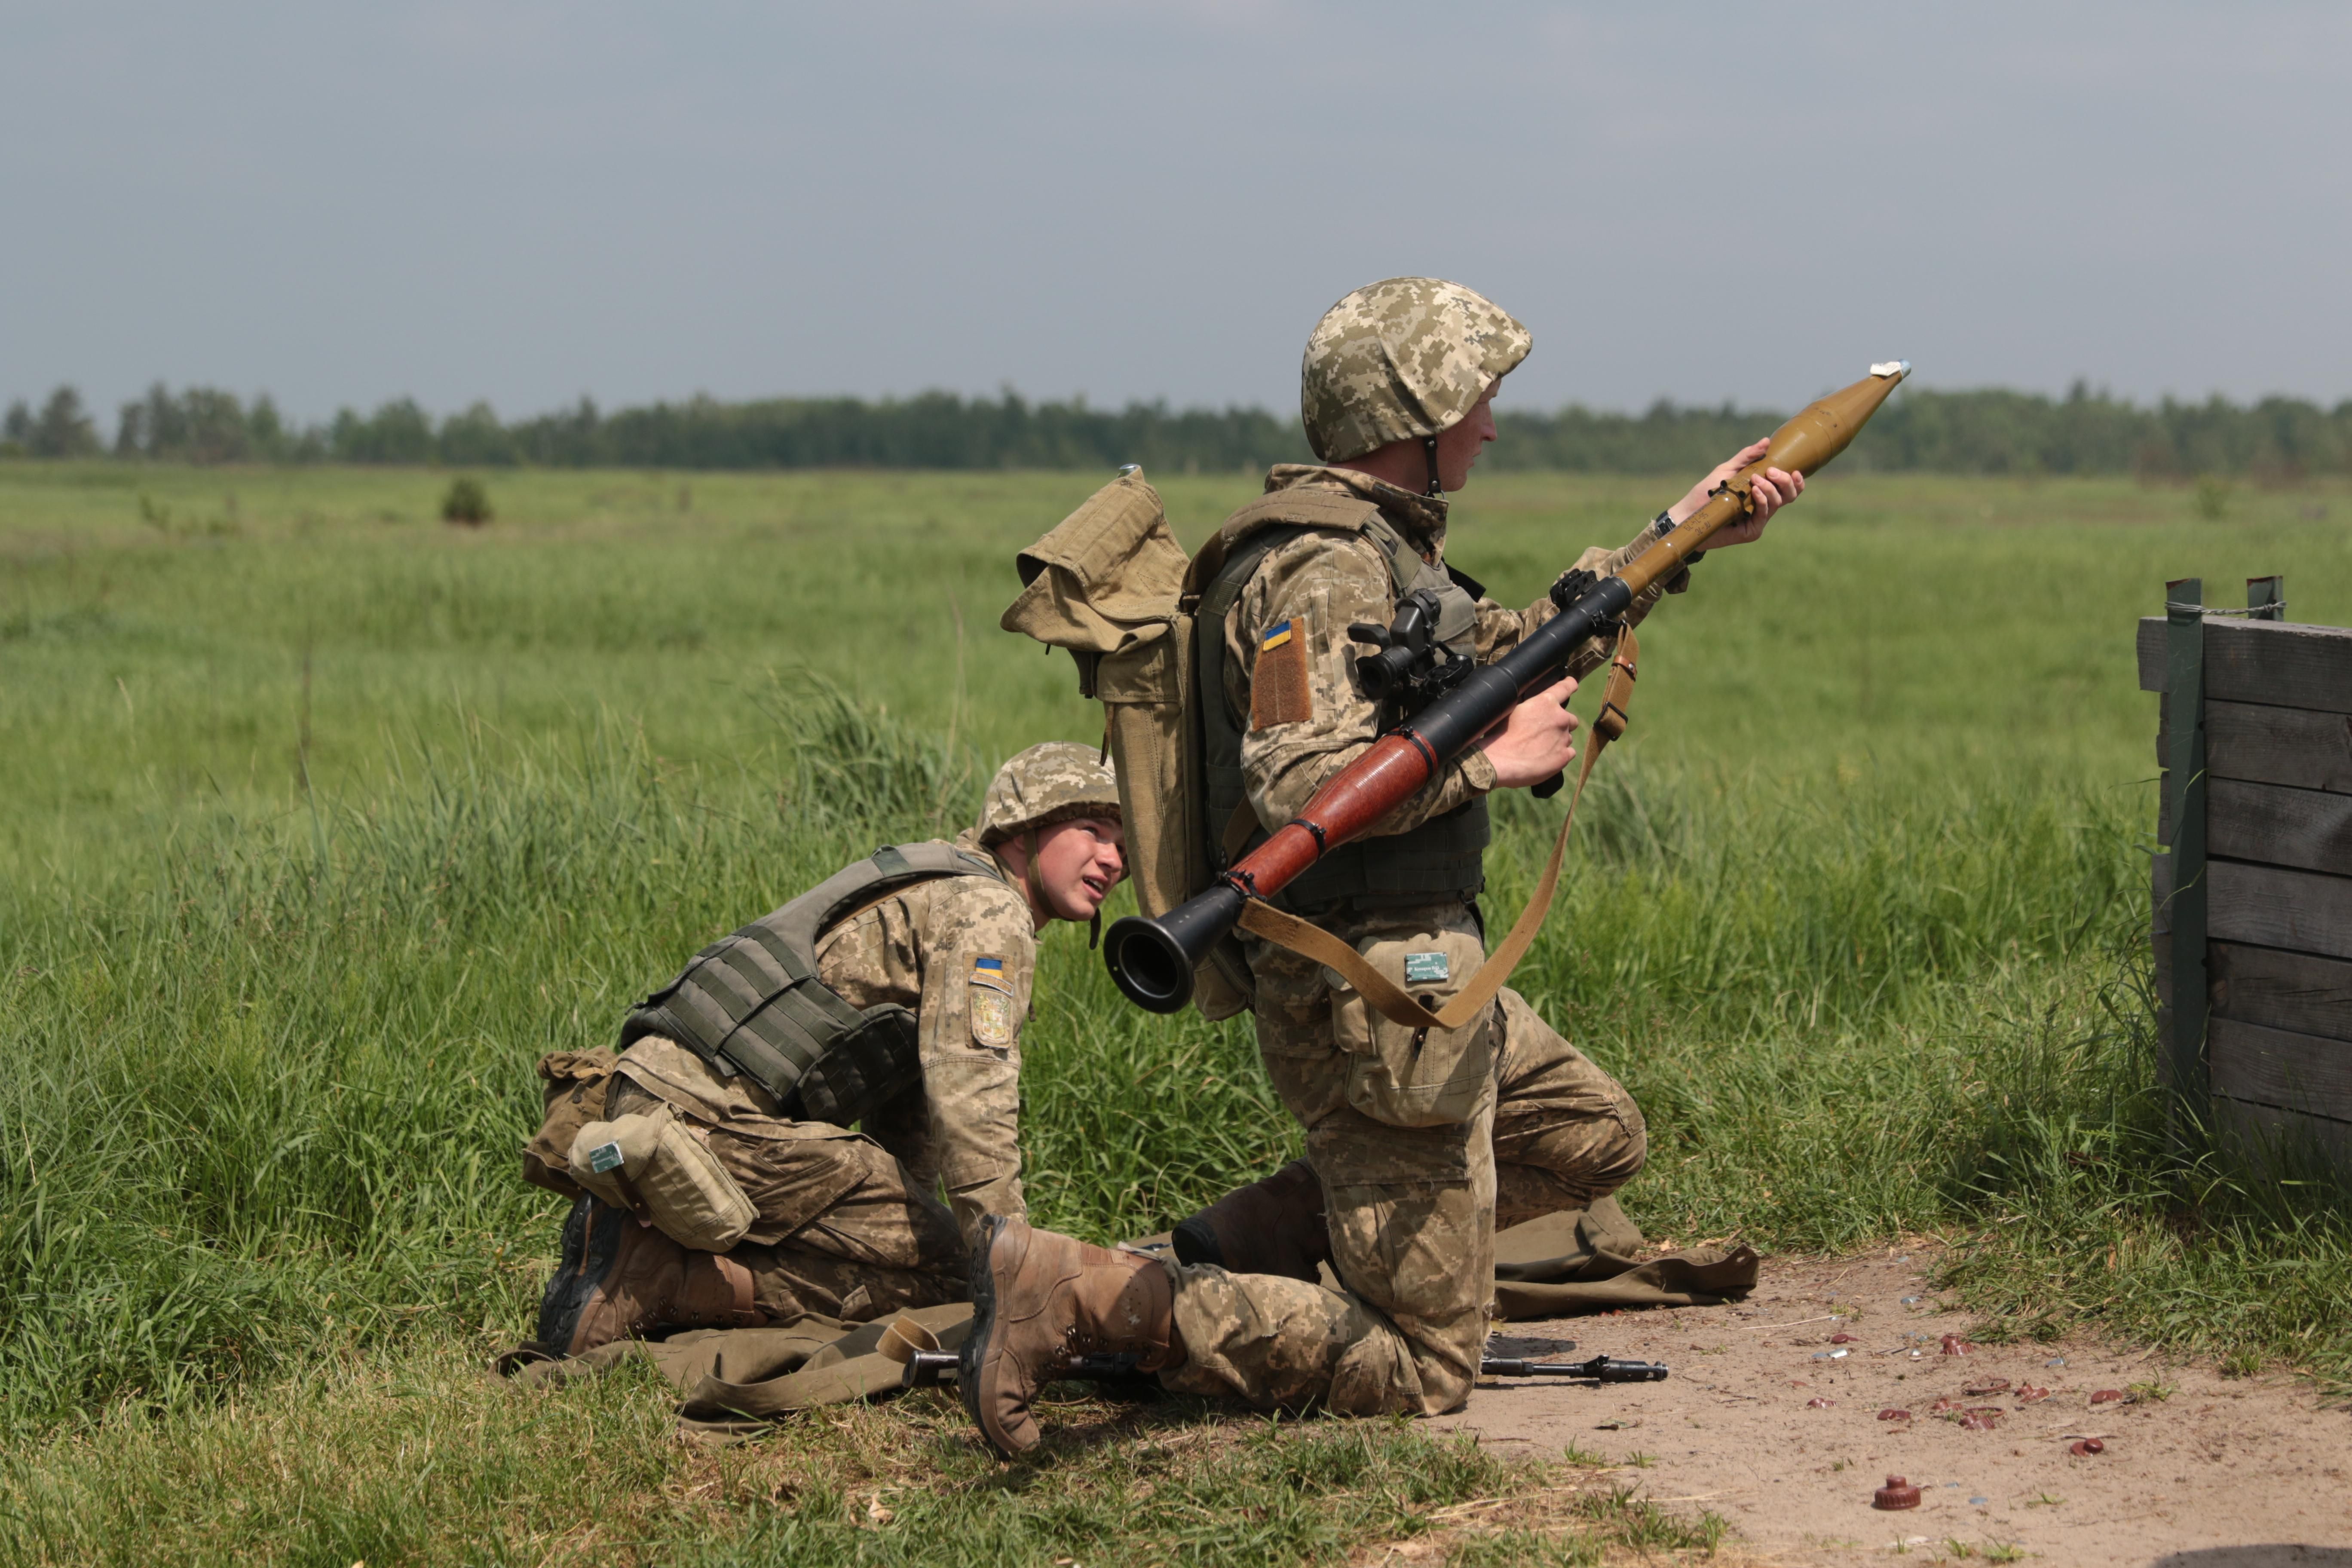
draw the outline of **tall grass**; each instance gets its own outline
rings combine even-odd
[[[516,1178],[516,1146],[537,1120],[536,1056],[608,1043],[627,1004],[695,948],[881,842],[953,831],[996,758],[1037,738],[1092,733],[1065,661],[977,634],[1012,553],[1091,487],[1082,476],[698,478],[690,521],[658,476],[515,475],[482,534],[428,524],[431,476],[138,471],[164,504],[236,517],[235,529],[165,539],[139,520],[128,470],[0,473],[0,1556],[88,1562],[153,1522],[179,1554],[327,1562],[677,1555],[727,1489],[811,1464],[841,1498],[929,1462],[875,1438],[901,1421],[794,1432],[782,1454],[731,1469],[666,1447],[659,1393],[626,1381],[524,1406],[468,1389],[467,1363],[523,1333],[554,1247],[557,1205]],[[2147,493],[2117,485],[1951,487],[1874,479],[1832,485],[1649,627],[1641,730],[1598,773],[1559,909],[1514,983],[1643,1104],[1653,1154],[1625,1201],[1654,1237],[1832,1250],[1932,1232],[1949,1283],[2009,1334],[2096,1327],[2352,1382],[2352,1226],[2333,1190],[2257,1179],[2211,1156],[2175,1162],[2154,1091],[2143,926],[2150,705],[2130,681],[2129,622],[2158,575],[2287,569],[2300,615],[2343,621],[2352,550],[2273,496],[2224,526],[2140,518]],[[1099,1238],[1156,1228],[1296,1152],[1242,1022],[1148,1019],[1119,999],[1075,927],[1045,934],[1038,1014],[1024,1034],[1026,1183],[1041,1220]],[[1655,509],[1650,485],[1483,481],[1457,542],[1507,598],[1532,596],[1571,550]],[[766,1518],[762,1492],[730,1518],[775,1560],[934,1561],[917,1547]],[[1485,913],[1507,921],[1526,899],[1559,806],[1503,799]],[[953,1499],[921,1516],[951,1532],[997,1505],[1027,1509],[1035,1551],[1096,1559],[1108,1513],[1055,1512],[1044,1493]],[[1253,1508],[1290,1509],[1279,1459],[1244,1456],[1187,1479],[1189,1499],[1247,1479]],[[1168,487],[1181,530],[1198,538],[1239,496],[1204,478]],[[1311,1556],[1344,1497],[1297,1512],[1282,1552]],[[1097,1455],[1066,1473],[1117,1492],[1126,1460]],[[1381,1464],[1437,1462],[1390,1433]]]
[[[0,1411],[18,1429],[81,1424],[125,1403],[159,1410],[283,1372],[328,1345],[389,1344],[423,1331],[517,1337],[552,1239],[553,1205],[515,1179],[514,1148],[534,1122],[536,1055],[604,1045],[629,1001],[695,946],[883,840],[950,830],[974,808],[979,768],[933,736],[815,686],[786,708],[776,754],[794,760],[785,786],[664,765],[628,728],[605,721],[571,747],[511,748],[470,724],[461,745],[405,747],[386,792],[170,846],[157,878],[103,897],[21,893],[0,928],[0,1258],[14,1286],[0,1307]],[[2026,784],[1869,800],[1625,769],[1589,807],[1602,823],[1519,984],[1637,1093],[1654,1127],[1652,1169],[1628,1196],[1653,1228],[1690,1237],[1738,1229],[1773,1246],[1827,1247],[2022,1215],[2054,1258],[2129,1226],[2158,1294],[2191,1286],[2200,1267],[2189,1252],[2149,1251],[2153,1215],[2140,1010],[2116,1006],[2110,983],[2137,918],[2124,807]],[[1024,1132],[1034,1204],[1045,1221],[1103,1237],[1156,1227],[1289,1155],[1296,1135],[1265,1088],[1244,1025],[1150,1020],[1122,1003],[1073,928],[1054,929],[1028,1053]],[[2221,1329],[2154,1317],[2175,1338],[2342,1352],[2284,1300]],[[1493,908],[1515,909],[1543,841],[1538,810],[1507,812]],[[2243,1250],[2274,1233],[2223,1225]]]

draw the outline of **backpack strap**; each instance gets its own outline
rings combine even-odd
[[[1369,964],[1351,944],[1314,925],[1253,897],[1239,920],[1242,929],[1338,972],[1381,1015],[1405,1027],[1450,1030],[1462,1026],[1490,1004],[1531,944],[1553,903],[1565,851],[1583,789],[1602,750],[1623,733],[1630,721],[1629,706],[1636,674],[1638,646],[1630,627],[1619,633],[1602,706],[1596,715],[1573,795],[1545,868],[1532,897],[1505,938],[1462,990],[1443,1008],[1433,1012]]]

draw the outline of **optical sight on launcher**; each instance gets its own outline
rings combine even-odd
[[[1373,623],[1352,623],[1347,630],[1351,642],[1370,645],[1381,651],[1357,658],[1354,668],[1366,694],[1377,701],[1390,703],[1400,716],[1412,714],[1458,685],[1475,666],[1475,659],[1456,653],[1435,637],[1441,607],[1435,594],[1424,589],[1412,592],[1400,601],[1391,625],[1385,629]]]

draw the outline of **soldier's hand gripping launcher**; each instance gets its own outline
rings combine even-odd
[[[1250,899],[1271,899],[1328,851],[1366,833],[1472,746],[1527,695],[1558,679],[1576,648],[1622,614],[1636,595],[1657,580],[1672,575],[1719,530],[1754,510],[1749,487],[1755,475],[1773,467],[1811,475],[1843,451],[1910,369],[1907,361],[1874,365],[1868,376],[1807,406],[1773,433],[1767,454],[1717,487],[1699,510],[1654,542],[1614,576],[1599,579],[1502,658],[1462,673],[1449,689],[1412,713],[1320,786],[1301,813],[1223,873],[1209,889],[1158,917],[1129,916],[1112,924],[1102,945],[1112,977],[1130,1001],[1156,1013],[1174,1013],[1191,1000],[1196,968],[1240,919]]]

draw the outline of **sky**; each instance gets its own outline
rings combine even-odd
[[[509,417],[592,396],[606,406],[687,396],[976,394],[1295,407],[1297,355],[1316,318],[1350,288],[1400,273],[1444,275],[1486,292],[1530,326],[1536,352],[1507,388],[1506,405],[1638,408],[1656,398],[1787,408],[1887,357],[1912,359],[1921,385],[2062,391],[2078,377],[2125,396],[2351,396],[2352,8],[2337,4],[2004,3],[1744,5],[1390,4],[1383,0],[859,0],[858,5],[520,3],[0,2],[0,398],[73,382],[102,413],[158,380],[269,393],[297,419],[406,395],[442,413],[484,398]]]

